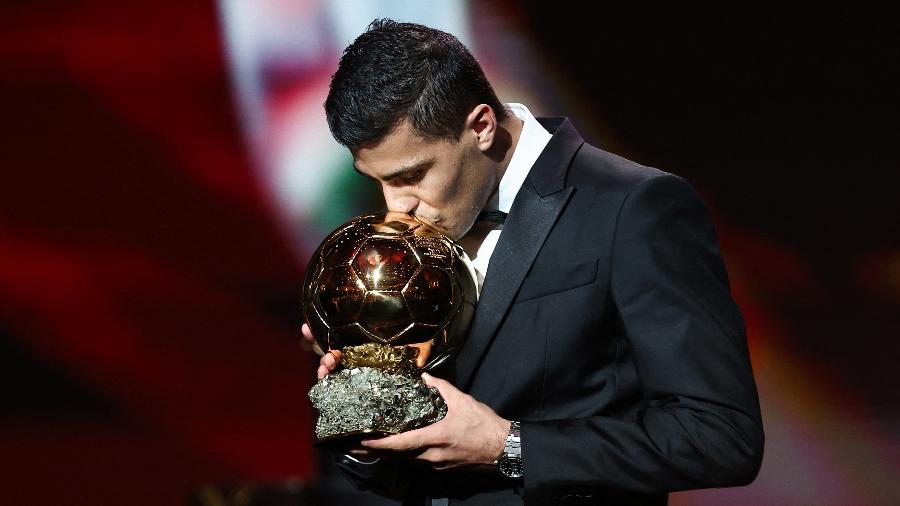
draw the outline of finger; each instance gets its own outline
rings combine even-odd
[[[312,333],[310,328],[305,322],[301,327],[301,331],[302,337],[301,346],[306,350],[311,350],[319,356],[324,355],[324,352],[319,345]]]
[[[355,457],[362,458],[373,458],[377,456],[373,451],[363,448],[353,448],[349,450],[349,454]]]
[[[361,445],[366,448],[377,450],[406,451],[414,450],[425,446],[427,433],[427,427],[423,429],[419,429],[377,439],[362,440]]]
[[[414,457],[414,459],[429,464],[432,469],[439,471],[451,469],[458,467],[460,463],[451,460],[451,456],[444,448],[430,448]]]
[[[329,370],[329,371],[335,368],[341,359],[341,352],[338,350],[328,350],[328,353],[324,354],[319,360],[319,364]]]
[[[341,350],[330,350],[329,352],[324,354],[320,359],[320,364],[317,370],[317,378],[321,380],[333,371],[337,366],[342,356]]]
[[[439,448],[429,448],[421,453],[415,457],[415,460],[425,461],[434,465],[442,463],[444,459],[444,450]]]
[[[326,367],[329,371],[333,370],[337,366],[340,361],[342,357],[342,352],[339,350],[330,350],[320,358],[320,365]]]
[[[430,387],[436,388],[446,403],[449,399],[454,398],[461,393],[458,389],[449,382],[440,378],[435,377],[427,373],[423,372],[421,376],[425,383]]]

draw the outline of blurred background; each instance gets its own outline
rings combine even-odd
[[[767,436],[765,460],[759,478],[749,487],[672,494],[670,504],[900,504],[900,310],[900,245],[897,178],[900,141],[897,18],[855,4],[833,9],[730,8],[696,10],[600,3],[576,11],[557,2],[222,0],[218,2],[45,0],[0,3],[0,421],[0,505],[317,504],[329,493],[332,504],[366,504],[312,447],[312,413],[307,397],[317,359],[299,349],[299,288],[306,260],[327,232],[355,214],[382,208],[376,189],[350,170],[350,155],[331,140],[321,106],[342,50],[377,16],[419,22],[452,32],[472,49],[504,101],[526,103],[536,115],[569,115],[589,143],[680,175],[701,189],[714,215],[736,298],[745,314]]]

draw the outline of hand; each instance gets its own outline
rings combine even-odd
[[[320,355],[320,364],[317,373],[317,378],[321,380],[336,368],[341,358],[342,354],[340,350],[330,350],[327,352],[323,352],[316,341],[308,325],[304,323],[301,328],[303,339],[304,347]]]
[[[474,465],[491,465],[503,451],[510,426],[510,421],[502,418],[486,405],[463,393],[446,381],[423,372],[422,377],[429,386],[437,388],[447,405],[447,415],[441,421],[426,427],[379,439],[364,440],[361,444],[365,448],[376,451],[380,454],[387,452],[407,452],[415,455],[415,459],[430,463],[433,468],[441,470]],[[356,452],[355,455],[365,456],[366,452]]]

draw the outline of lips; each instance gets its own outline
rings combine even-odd
[[[426,217],[417,216],[417,218],[430,225],[438,230],[443,234],[447,236],[451,236],[452,235],[450,230],[444,226],[444,220],[441,218],[434,219],[430,219]]]

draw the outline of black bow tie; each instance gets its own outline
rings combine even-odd
[[[491,223],[502,224],[506,221],[507,213],[497,210],[493,210],[489,211],[482,211],[475,220],[481,222],[487,222]]]

